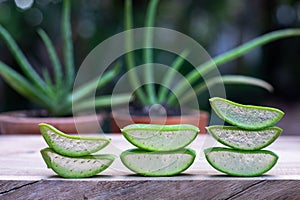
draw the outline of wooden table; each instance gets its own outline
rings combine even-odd
[[[226,176],[216,171],[211,167],[207,163],[203,156],[203,149],[213,146],[222,146],[207,135],[199,135],[190,147],[197,151],[197,158],[193,165],[181,175],[170,177],[142,177],[133,174],[123,166],[118,158],[111,167],[95,177],[82,179],[64,179],[57,176],[54,172],[47,168],[40,155],[39,150],[47,146],[43,139],[40,135],[32,136],[1,136],[0,138],[0,199],[103,199],[216,199],[300,199],[300,137],[290,136],[280,136],[268,149],[273,151],[279,155],[279,160],[276,166],[264,176],[249,178],[243,178]],[[113,139],[110,145],[101,151],[101,153],[112,153],[118,156],[123,150],[134,147],[120,135],[114,134],[105,134],[105,137],[109,137]]]

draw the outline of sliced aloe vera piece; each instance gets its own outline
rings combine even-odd
[[[259,130],[247,130],[232,126],[211,126],[206,128],[209,133],[218,141],[223,144],[227,146],[235,149],[246,150],[258,150],[264,148],[268,146],[278,138],[282,131],[282,129],[278,127],[272,127],[266,128]]]
[[[41,150],[42,157],[46,163],[48,168],[50,168],[59,175],[66,178],[81,178],[90,177],[100,173],[109,167],[113,162],[116,156],[107,154],[108,155],[92,155],[80,157],[75,158],[61,155],[57,153],[51,148],[46,148]]]
[[[123,152],[120,156],[122,162],[127,168],[136,173],[145,176],[170,176],[178,174],[184,171],[191,166],[195,159],[196,155],[194,151],[190,149],[182,149],[174,151],[167,152],[163,151],[153,152],[146,151],[139,149],[130,149]]]
[[[192,125],[185,124],[171,125],[146,124],[145,124],[133,124],[125,127],[121,130],[125,138],[131,143],[137,147],[145,150],[154,151],[170,151],[175,150],[186,147],[188,145],[195,139],[199,131],[199,128]]]
[[[219,117],[223,119],[227,122],[233,125],[246,129],[252,130],[256,130],[272,126],[276,123],[282,118],[284,114],[281,110],[273,108],[267,107],[258,106],[246,105],[239,104],[219,97],[214,97],[209,100],[211,105],[213,109]]]
[[[207,160],[210,164],[214,168],[219,171],[232,176],[258,176],[263,174],[270,170],[276,163],[279,157],[274,153],[270,151],[265,150],[247,151],[237,150],[225,148],[217,147],[213,147],[215,148],[210,148],[205,150],[204,152]]]
[[[40,129],[40,130],[45,140],[49,146],[49,147],[53,148],[56,152],[62,155],[74,157],[89,155],[100,150],[106,146],[110,143],[110,139],[106,138],[83,137],[78,136],[68,135],[62,132],[50,125],[49,124],[41,123],[40,125],[39,123]]]

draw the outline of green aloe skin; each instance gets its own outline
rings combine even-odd
[[[102,138],[82,137],[78,136],[68,135],[48,124],[43,123],[39,124],[40,130],[46,142],[50,148],[45,148],[40,151],[43,158],[48,168],[50,168],[57,174],[62,177],[67,178],[84,178],[93,176],[105,170],[112,164],[116,157],[110,154],[94,155],[90,154],[97,152],[106,146],[110,143],[110,139]]]
[[[269,171],[276,163],[279,157],[274,153],[270,151],[265,150],[247,151],[232,149],[217,147],[209,148],[204,151],[206,158],[210,165],[219,171],[232,176],[244,176],[246,177],[259,176]]]
[[[195,160],[196,154],[193,150],[189,149],[182,149],[174,151],[155,151],[151,152],[139,149],[130,149],[123,152],[120,156],[122,162],[127,168],[136,173],[140,175],[147,176],[169,176],[176,175],[184,171],[190,167]]]
[[[246,150],[258,150],[266,147],[273,143],[279,136],[282,132],[282,129],[278,127],[270,127],[259,130],[247,130],[232,126],[216,126],[218,125],[214,126],[207,127],[207,131],[219,142],[227,146],[235,149]]]
[[[89,155],[98,151],[102,149],[107,146],[110,142],[110,139],[104,138],[100,138],[84,137],[67,135],[50,125],[49,124],[41,123],[40,125],[39,123],[40,130],[47,144],[52,148],[58,153],[62,155],[74,157]]]
[[[122,129],[122,133],[127,140],[138,148],[136,149],[130,149],[123,152],[120,156],[122,163],[130,170],[137,174],[144,176],[170,176],[179,174],[191,166],[195,159],[196,153],[192,149],[184,148],[192,142],[196,137],[200,129],[192,125],[185,124],[169,125],[147,124],[133,124],[127,126]]]
[[[100,173],[106,169],[112,164],[115,159],[115,155],[91,155],[79,157],[73,158],[75,157],[64,156],[57,153],[51,148],[46,148],[41,150],[42,157],[46,163],[48,168],[50,168],[60,176],[66,178],[84,178],[93,176]]]
[[[191,143],[196,137],[199,131],[199,128],[192,125],[183,124],[173,125],[167,125],[145,124],[133,124],[125,127],[121,130],[125,138],[132,144],[141,149],[152,151],[170,151],[177,150],[183,148]]]
[[[272,126],[278,122],[282,118],[284,114],[281,110],[273,108],[260,106],[246,105],[239,104],[229,100],[217,97],[209,99],[211,106],[218,116],[223,119],[227,122],[231,124],[239,127],[245,129],[253,130],[257,130]]]
[[[272,144],[279,136],[282,132],[282,129],[273,125],[275,124],[283,117],[284,113],[279,109],[267,107],[241,104],[218,97],[214,97],[209,100],[213,110],[215,111],[218,116],[234,126],[218,126],[218,125],[207,127],[208,132],[218,141],[232,149],[218,147],[205,149],[204,151],[206,158],[210,165],[219,171],[232,176],[259,176],[269,171],[276,163],[278,159],[277,155],[271,151],[263,150],[259,150]]]

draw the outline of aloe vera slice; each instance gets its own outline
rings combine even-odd
[[[40,125],[39,123],[40,129],[40,130],[47,144],[52,148],[58,153],[62,155],[74,157],[89,155],[90,154],[99,151],[110,143],[110,139],[104,138],[83,137],[77,136],[68,135],[62,132],[50,125],[49,124],[41,123]]]
[[[225,148],[217,147],[209,148],[204,151],[206,158],[210,165],[219,171],[232,176],[258,176],[263,174],[270,170],[276,163],[279,157],[274,153],[270,151],[265,150],[247,151],[237,150]]]
[[[59,175],[66,178],[81,178],[90,177],[100,173],[109,167],[113,162],[116,156],[107,154],[108,155],[92,155],[80,157],[75,158],[61,155],[57,153],[51,148],[46,148],[41,150],[42,157],[46,163],[48,168],[50,168]]]
[[[120,156],[122,162],[127,168],[136,173],[140,175],[147,176],[170,176],[178,174],[184,171],[191,166],[195,159],[196,155],[194,151],[190,149],[181,149],[176,151],[164,152],[166,151],[154,152],[150,152],[139,149],[130,149],[123,152]]]
[[[223,119],[230,124],[235,125],[241,128],[252,130],[256,130],[272,126],[276,123],[282,118],[284,114],[281,110],[273,108],[267,107],[258,106],[246,105],[239,104],[219,97],[214,97],[209,100],[212,107],[218,116]]]
[[[199,128],[192,125],[185,124],[171,125],[146,124],[133,124],[125,127],[121,130],[125,138],[131,143],[137,147],[145,150],[154,151],[171,151],[186,147],[188,145],[195,139],[199,131]]]
[[[227,146],[235,149],[246,150],[258,150],[264,148],[268,146],[272,143],[278,138],[282,131],[282,129],[278,127],[272,127],[266,128],[259,130],[247,130],[232,126],[211,126],[206,128],[209,133],[218,141],[223,144]]]

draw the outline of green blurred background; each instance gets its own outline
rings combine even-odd
[[[234,0],[162,0],[159,5],[156,26],[177,30],[191,37],[197,41],[213,56],[217,55],[257,36],[274,30],[300,26],[300,0],[254,0],[250,1]],[[300,106],[299,102],[300,74],[300,38],[291,38],[277,41],[259,48],[236,60],[220,67],[220,73],[225,74],[235,74],[248,75],[264,79],[272,84],[275,89],[274,93],[270,94],[262,89],[248,86],[230,86],[226,87],[228,98],[242,103],[257,104],[275,106],[285,111],[286,115],[279,125],[290,134],[297,134],[297,125],[300,120]],[[61,48],[60,26],[61,8],[61,0],[0,0],[0,22],[13,36],[24,51],[29,60],[38,70],[44,67],[50,66],[44,46],[36,31],[38,27],[42,27],[50,36],[59,52]],[[123,31],[124,0],[73,0],[72,5],[72,18],[73,36],[76,59],[76,66],[79,66],[87,54],[99,43],[113,35]],[[33,105],[11,89],[0,78],[0,111],[34,108]],[[142,27],[144,23],[145,12],[148,0],[134,0],[134,27]],[[11,54],[4,43],[0,40],[0,59],[11,66],[18,68]],[[208,94],[204,94],[205,98],[200,98],[200,107],[208,110]]]

